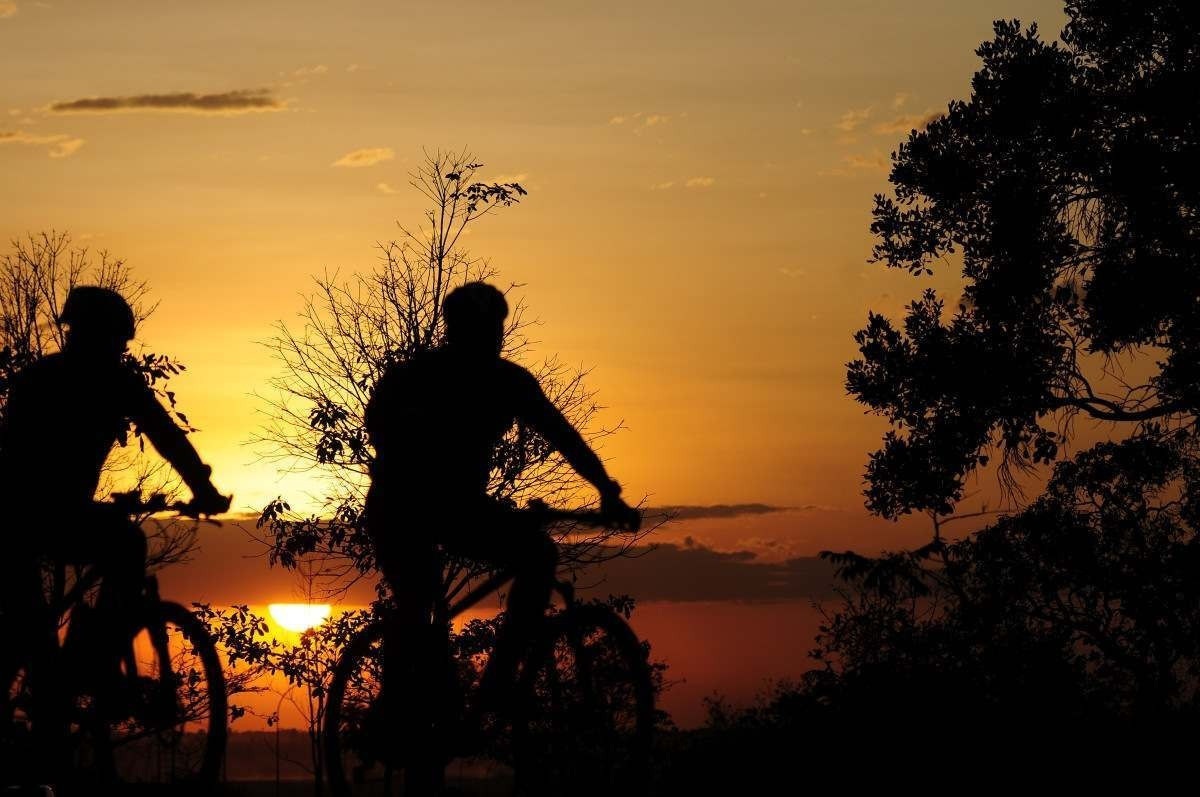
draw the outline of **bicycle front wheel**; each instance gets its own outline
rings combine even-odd
[[[117,696],[106,696],[94,701],[80,730],[83,744],[92,741],[95,766],[108,768],[108,776],[119,783],[160,784],[206,790],[217,784],[228,735],[226,683],[217,650],[203,623],[193,613],[176,603],[158,602],[148,608],[125,665],[127,673],[128,693]]]
[[[387,759],[391,752],[392,735],[384,724],[388,718],[383,716],[379,698],[382,683],[384,623],[375,622],[363,629],[347,644],[336,666],[328,691],[324,721],[325,765],[329,784],[334,797],[347,797],[351,795],[386,795],[392,793],[398,782],[398,774]]]
[[[654,694],[647,652],[627,623],[606,605],[580,603],[547,619],[547,631],[536,665],[526,669],[522,676],[523,708],[513,723],[514,761],[518,791],[523,794],[641,794],[648,790],[651,739],[654,720]]]

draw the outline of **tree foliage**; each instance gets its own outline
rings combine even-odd
[[[1065,6],[1069,19],[1059,42],[1046,42],[1035,27],[1012,21],[995,23],[995,37],[977,50],[983,64],[972,80],[972,96],[908,137],[893,156],[893,196],[876,196],[873,225],[876,261],[921,276],[946,267],[959,269],[964,288],[956,303],[928,289],[910,304],[902,324],[874,313],[856,337],[861,357],[849,364],[847,387],[853,396],[892,424],[881,449],[872,455],[866,472],[868,509],[890,518],[913,511],[949,512],[963,495],[965,477],[997,452],[1009,489],[1022,469],[1054,461],[1070,438],[1072,418],[1080,416],[1140,429],[1153,420],[1158,428],[1194,428],[1200,398],[1200,227],[1200,138],[1196,104],[1186,100],[1200,75],[1200,7],[1177,0],[1127,4],[1106,0],[1082,0]]]

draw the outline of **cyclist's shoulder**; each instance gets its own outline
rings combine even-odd
[[[57,352],[39,358],[30,363],[20,370],[13,378],[13,385],[32,386],[62,378],[70,369],[70,363],[62,354]]]
[[[428,355],[424,353],[419,353],[401,360],[391,363],[384,369],[376,383],[376,389],[390,384],[406,382],[429,368]]]
[[[511,360],[504,358],[500,358],[497,363],[497,367],[500,373],[506,377],[519,380],[526,381],[533,379],[536,380],[532,373],[524,366]]]
[[[414,386],[429,381],[438,368],[436,360],[430,358],[431,352],[422,352],[388,365],[379,376],[371,391],[371,405],[388,404],[398,401],[411,399],[410,394]]]
[[[503,383],[512,389],[524,392],[535,391],[540,391],[540,385],[537,379],[526,367],[507,359],[501,358],[497,365],[497,371]]]
[[[38,358],[22,369],[22,373],[34,375],[45,373],[49,373],[71,367],[71,360],[63,352],[54,352]]]

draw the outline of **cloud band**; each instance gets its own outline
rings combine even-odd
[[[93,97],[53,103],[49,110],[59,113],[179,112],[226,115],[283,110],[287,106],[267,89],[242,89],[225,92],[204,94],[191,92],[105,97]]]

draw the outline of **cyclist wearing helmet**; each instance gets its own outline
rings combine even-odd
[[[480,694],[481,709],[492,710],[513,678],[525,645],[549,601],[557,560],[557,547],[536,518],[501,505],[486,492],[496,446],[515,422],[538,433],[599,491],[602,509],[615,525],[637,528],[641,515],[622,500],[620,485],[609,477],[600,459],[545,395],[532,373],[500,356],[508,307],[502,292],[487,283],[470,282],[452,291],[443,302],[446,344],[391,367],[380,377],[366,411],[366,425],[375,454],[365,516],[380,568],[406,613],[406,624],[421,623],[421,607],[427,606],[431,545],[440,543],[448,552],[505,569],[515,575],[507,603],[507,621],[498,636]]]
[[[6,579],[6,606],[19,628],[34,622],[8,601],[32,598],[27,590],[40,588],[36,559],[46,555],[62,561],[96,566],[104,578],[97,606],[100,622],[114,632],[139,597],[145,575],[146,542],[144,534],[116,505],[95,502],[103,465],[115,443],[124,444],[130,421],[177,471],[193,493],[192,507],[200,514],[213,514],[228,510],[230,499],[220,494],[209,479],[211,471],[138,373],[127,365],[124,354],[135,332],[135,316],[121,294],[101,287],[79,286],[70,291],[58,320],[68,328],[62,351],[42,358],[20,371],[10,383],[4,428],[0,432],[0,493],[10,526],[7,543],[14,551],[15,579]],[[120,633],[104,633],[117,656],[121,653]]]

